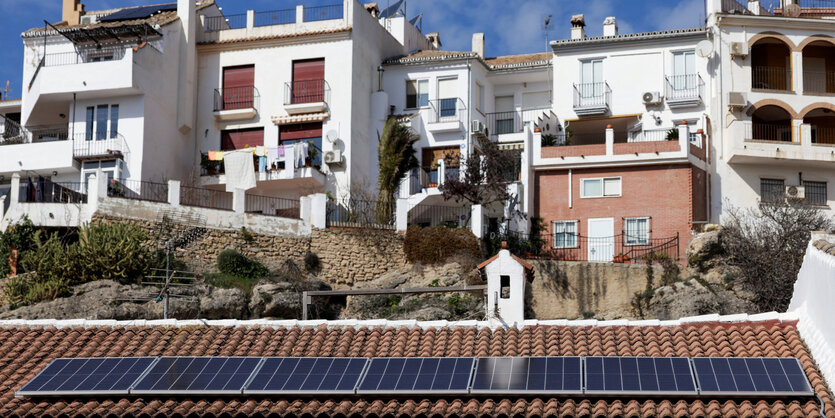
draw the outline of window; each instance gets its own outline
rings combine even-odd
[[[514,123],[516,119],[514,96],[510,95],[511,96],[499,96],[495,97],[495,111],[494,115],[495,121],[495,134],[505,134],[514,132],[515,128]]]
[[[761,179],[760,192],[760,200],[764,203],[772,203],[781,201],[784,199],[785,191],[785,187],[784,180],[780,179],[768,179],[765,178]]]
[[[597,59],[595,60],[581,61],[581,84],[579,90],[580,97],[585,98],[601,97],[604,93],[602,60]]]
[[[510,276],[504,275],[500,275],[500,298],[505,299],[510,299]]]
[[[315,167],[321,167],[322,159],[322,122],[310,122],[312,123],[293,124],[283,125],[279,127],[279,141],[280,145],[291,145],[300,142],[306,142],[309,144],[308,149],[308,155],[305,164],[309,164]]]
[[[626,245],[645,245],[649,243],[649,218],[644,217],[642,218],[625,218],[625,241]]]
[[[673,67],[672,86],[674,90],[683,90],[694,89],[697,84],[697,77],[695,67],[695,51],[681,51],[673,54]]]
[[[110,110],[110,138],[116,137],[118,130],[118,125],[119,105],[111,105]]]
[[[476,82],[476,87],[475,92],[476,96],[475,99],[476,109],[481,112],[485,111],[484,110],[484,91],[483,93],[484,88],[483,87],[480,83]]]
[[[406,108],[416,108],[428,106],[429,97],[428,92],[428,80],[408,80],[406,87],[407,92],[406,99]]]
[[[457,113],[457,105],[458,97],[457,92],[458,88],[457,83],[458,82],[457,78],[438,79],[438,96],[440,108],[439,109],[439,117],[454,117]]]
[[[577,248],[577,221],[555,221],[553,224],[554,244],[554,248]]]
[[[86,119],[85,123],[86,127],[85,136],[85,140],[102,140],[116,137],[118,131],[119,105],[108,105],[104,105],[90,106],[86,108]]]
[[[581,198],[604,197],[616,197],[621,196],[621,178],[617,177],[611,178],[603,178],[581,179]]]
[[[814,205],[827,205],[827,182],[803,181],[803,185],[805,188],[805,200],[807,204]]]
[[[82,189],[86,191],[86,187],[89,177],[95,174],[100,169],[102,170],[102,174],[106,176],[108,185],[110,185],[112,180],[121,181],[122,179],[121,173],[122,169],[122,160],[106,160],[104,161],[88,161],[83,163],[81,173],[81,180],[83,183]]]

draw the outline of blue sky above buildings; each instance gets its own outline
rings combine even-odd
[[[407,0],[406,13],[410,18],[423,12],[423,32],[440,32],[444,50],[471,50],[472,32],[484,32],[486,37],[486,55],[491,56],[547,51],[546,36],[543,22],[546,15],[553,15],[547,36],[550,40],[568,38],[570,30],[569,18],[572,14],[585,13],[587,35],[592,36],[602,35],[602,21],[608,16],[616,16],[621,33],[640,32],[702,26],[704,22],[704,0],[432,0]],[[57,23],[61,18],[61,0],[0,0],[0,91],[8,79],[11,83],[9,98],[20,98],[23,48],[20,33],[32,27],[43,26],[43,19]],[[269,10],[289,8],[299,3],[312,6],[338,3],[340,0],[216,0],[226,14],[241,13],[248,9]],[[161,3],[167,0],[83,0],[87,11]],[[376,0],[382,9],[393,0]]]

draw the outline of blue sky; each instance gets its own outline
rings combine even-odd
[[[553,15],[548,35],[550,40],[569,37],[570,28],[569,19],[572,14],[584,13],[587,25],[587,35],[602,35],[602,23],[606,16],[616,16],[621,33],[639,32],[701,26],[704,21],[703,0],[420,0],[407,0],[407,14],[411,17],[423,11],[423,32],[440,32],[444,50],[471,50],[472,32],[484,32],[486,37],[486,55],[491,56],[546,51],[545,34],[543,22],[545,15]],[[43,26],[43,19],[57,23],[61,18],[61,0],[0,0],[0,91],[8,80],[12,81],[8,97],[20,97],[23,48],[20,33],[32,27]],[[216,0],[226,14],[241,13],[247,9],[268,10],[290,8],[297,4],[312,5],[335,4],[340,0]],[[87,10],[95,10],[161,3],[167,0],[82,0]],[[391,0],[375,0],[383,7]]]

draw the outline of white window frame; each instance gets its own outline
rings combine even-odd
[[[406,80],[406,88],[405,93],[406,101],[404,109],[420,109],[429,107],[430,94],[429,91],[429,78],[420,78],[418,79],[410,79]],[[408,90],[408,83],[415,83],[416,94],[415,107],[409,107],[408,98],[409,95]],[[425,83],[426,88],[427,106],[420,106],[420,86],[422,82]]]
[[[113,103],[111,104],[98,104],[86,106],[85,110],[84,129],[84,139],[87,141],[97,141],[111,139],[117,137],[118,133],[119,115],[116,109],[116,127],[113,123],[113,115],[114,107],[120,109],[119,103]],[[99,117],[99,108],[106,108],[107,116],[103,122]],[[104,138],[98,138],[100,129],[104,134]],[[91,119],[88,112],[91,108],[93,113]]]
[[[558,221],[552,221],[552,233],[553,243],[552,247],[556,249],[578,248],[578,241],[579,233],[577,232],[579,227],[579,221],[575,220],[560,220]],[[575,233],[574,231],[573,236],[574,234],[573,243],[569,246],[568,241],[567,239],[565,244],[561,246],[557,245],[557,225],[567,225],[569,224],[573,224]],[[562,233],[566,234],[564,226],[562,227]]]
[[[618,176],[613,177],[606,177],[588,178],[584,178],[580,179],[580,190],[581,198],[610,198],[621,197],[623,192],[622,177]],[[601,186],[602,194],[600,195],[589,196],[585,194],[585,190],[584,183],[591,181],[601,181]],[[620,186],[617,194],[611,193],[612,194],[607,194],[605,186],[606,180],[618,180]]]
[[[651,231],[651,217],[628,217],[624,219],[624,246],[631,246],[648,245],[650,241]],[[629,229],[628,225],[630,221],[639,221],[644,219],[646,222],[646,238],[641,239],[637,242],[630,242],[628,233]]]

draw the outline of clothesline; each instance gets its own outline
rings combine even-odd
[[[295,175],[296,168],[305,167],[309,154],[309,150],[311,145],[318,149],[315,145],[305,141],[274,147],[260,146],[231,151],[208,151],[208,159],[211,161],[224,161],[224,170],[227,175],[227,186],[230,182],[229,173],[226,166],[228,165],[224,155],[234,155],[236,156],[245,155],[251,150],[253,156],[257,158],[257,171],[264,172],[269,168],[275,169],[281,164],[283,164],[283,169],[281,173],[281,179],[292,179]],[[240,173],[240,170],[246,170],[255,171],[254,160],[249,158],[248,168],[242,168],[240,160],[235,162],[236,173]],[[239,174],[235,174],[235,181],[243,180],[239,179]]]

